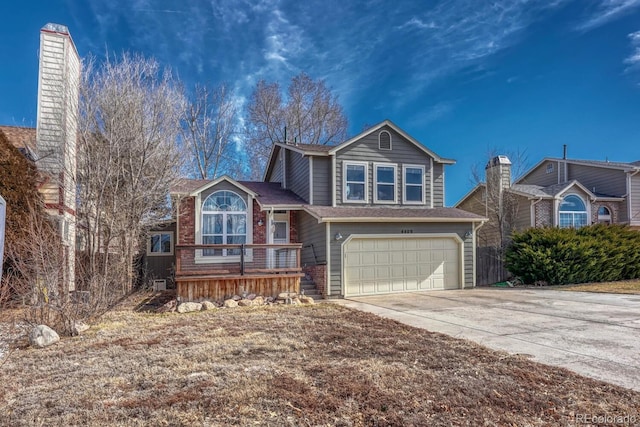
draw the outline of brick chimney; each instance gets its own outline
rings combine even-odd
[[[500,155],[492,158],[487,164],[485,168],[487,191],[491,193],[495,191],[502,193],[503,190],[511,186],[511,166],[512,164],[508,157],[504,155]]]
[[[66,26],[50,23],[41,28],[40,35],[37,118],[37,135],[36,140],[38,168],[47,174],[50,179],[43,191],[47,210],[58,222],[66,260],[65,264],[64,283],[65,290],[70,291],[74,290],[76,207],[76,154],[78,103],[81,63],[75,46]]]

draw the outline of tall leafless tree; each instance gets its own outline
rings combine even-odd
[[[248,135],[247,141],[248,147],[247,151],[252,157],[252,176],[257,179],[262,172],[273,144],[279,142],[295,141],[308,144],[330,144],[340,142],[346,139],[348,122],[337,96],[331,93],[324,80],[314,80],[304,72],[292,78],[288,88],[286,98],[282,97],[280,85],[276,83],[268,83],[263,80],[259,81],[251,96],[248,107],[247,127]]]
[[[153,222],[167,216],[169,207],[167,199],[170,185],[178,178],[181,158],[177,140],[185,104],[183,94],[169,72],[160,68],[156,61],[135,55],[124,54],[118,58],[109,57],[99,66],[90,59],[85,66],[80,91],[78,154],[78,223],[86,239],[85,246],[87,256],[84,275],[88,280],[101,281],[93,287],[94,291],[111,292],[116,291],[107,287],[119,286],[124,294],[132,288],[135,273],[133,261],[143,235]]]
[[[183,118],[182,133],[182,141],[189,152],[188,173],[193,176],[202,179],[216,178],[221,172],[233,175],[239,172],[234,140],[238,135],[239,107],[226,83],[213,88],[203,85],[196,85],[193,99],[187,107]]]

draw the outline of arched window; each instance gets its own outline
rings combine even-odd
[[[559,207],[559,224],[560,228],[579,228],[587,225],[587,216],[586,205],[580,197],[572,194],[565,197]]]
[[[601,206],[598,210],[597,214],[599,223],[610,224],[611,224],[611,214],[610,210],[606,207],[605,206]]]
[[[202,205],[202,244],[242,244],[246,243],[247,239],[246,231],[247,227],[247,204],[237,193],[225,190],[215,192],[208,196],[204,201]],[[240,255],[240,249],[208,249],[204,251],[203,255],[208,256],[217,256]]]
[[[379,149],[384,150],[391,150],[392,148],[391,138],[391,134],[387,131],[381,131],[379,134]]]

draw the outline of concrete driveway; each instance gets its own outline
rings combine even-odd
[[[470,290],[438,291],[352,298],[338,301],[343,305],[396,320],[406,324],[474,341],[490,348],[529,356],[535,361],[567,368],[580,374],[640,391],[640,295],[622,295],[559,291],[543,289],[497,289],[477,288]]]

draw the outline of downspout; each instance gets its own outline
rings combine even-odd
[[[531,227],[535,228],[536,226],[536,220],[535,207],[538,203],[542,201],[543,199],[544,198],[540,197],[536,200],[532,200],[530,211],[531,217],[531,222],[530,220]]]
[[[336,169],[336,156],[332,154],[331,158],[332,172],[332,206],[335,207],[337,206],[337,189],[336,182],[337,184]]]

